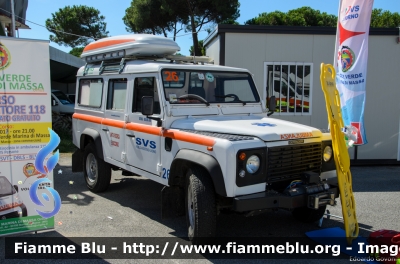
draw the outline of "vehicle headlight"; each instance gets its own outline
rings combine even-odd
[[[332,146],[326,146],[324,149],[323,154],[323,158],[325,162],[327,162],[331,159],[333,151],[331,147]]]
[[[260,166],[260,160],[258,156],[254,155],[252,155],[247,159],[246,166],[247,172],[252,173],[250,174],[256,173]]]

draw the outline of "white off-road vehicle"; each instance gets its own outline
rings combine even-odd
[[[334,205],[338,195],[335,166],[332,151],[330,135],[311,127],[268,117],[268,113],[248,70],[209,64],[209,58],[171,55],[180,48],[170,39],[149,35],[129,35],[103,39],[89,44],[81,55],[88,62],[77,73],[77,102],[73,119],[73,142],[79,149],[73,154],[73,172],[83,171],[87,186],[93,192],[105,191],[109,185],[112,170],[122,170],[123,175],[140,175],[165,185],[162,191],[162,217],[186,214],[189,239],[214,236],[216,232],[216,220],[219,212],[234,211],[251,215],[271,210],[283,209],[290,210],[297,219],[308,222],[322,218],[326,205]]]

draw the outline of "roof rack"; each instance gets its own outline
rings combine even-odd
[[[103,60],[94,60],[86,63],[84,67],[83,76],[84,76],[88,73],[89,67],[88,67],[90,62],[101,62],[99,70],[99,74],[114,72],[118,72],[119,75],[123,70],[126,64],[126,61],[131,60],[150,60],[159,61],[161,60],[180,63],[187,62],[187,63],[200,64],[204,65],[205,63],[209,64],[213,64],[214,62],[210,57],[204,56],[194,56],[172,55],[166,55],[161,57],[149,56],[138,57],[116,58],[110,59],[110,58]]]
[[[208,63],[213,64],[214,62],[211,57],[205,56],[192,56],[174,55],[165,55],[164,57],[169,60],[179,62],[193,62],[194,64],[201,63],[201,64]]]
[[[142,56],[124,56],[122,52],[112,52],[108,53],[98,54],[93,56],[89,56],[85,58],[87,63],[101,62],[108,61],[113,61],[115,62],[121,59],[128,60],[166,60],[178,62],[187,62],[197,64],[199,63],[204,64],[204,63],[213,64],[214,62],[211,57],[205,56],[194,56],[172,55],[168,54],[164,55]]]

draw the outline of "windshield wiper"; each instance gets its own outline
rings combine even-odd
[[[180,99],[190,98],[195,99],[206,104],[206,106],[209,106],[210,104],[207,100],[200,96],[195,94],[187,94],[177,97]]]
[[[235,99],[231,102],[239,102],[243,104],[243,106],[246,105],[246,102],[244,102],[241,100],[240,100],[238,96],[234,94],[229,94],[225,95],[215,95],[216,98],[231,98]]]

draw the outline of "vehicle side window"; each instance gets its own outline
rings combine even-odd
[[[94,107],[101,107],[103,84],[103,80],[98,78],[96,79],[81,79],[79,83],[79,87],[78,102],[79,105]]]
[[[134,85],[134,95],[132,108],[132,112],[141,112],[141,101],[143,96],[153,96],[154,98],[154,107],[153,105],[154,114],[160,114],[161,112],[159,99],[158,95],[156,82],[154,77],[138,77],[140,78],[135,78]]]
[[[110,78],[108,87],[107,104],[106,109],[110,110],[114,110],[121,111],[125,110],[126,95],[127,85],[127,80],[128,79],[125,78],[121,79],[111,79]]]

